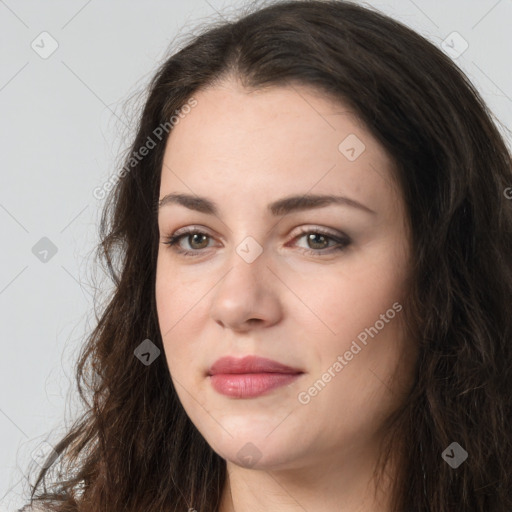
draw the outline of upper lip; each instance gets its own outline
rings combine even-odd
[[[208,375],[221,374],[237,374],[260,373],[277,373],[292,374],[303,373],[301,370],[285,365],[273,360],[256,356],[247,356],[242,358],[238,358],[227,356],[219,359],[209,368]]]

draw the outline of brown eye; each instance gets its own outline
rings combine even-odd
[[[308,254],[312,254],[316,256],[320,256],[332,253],[332,252],[345,250],[352,242],[350,238],[345,235],[336,236],[318,229],[303,230],[294,240],[297,241],[303,238],[306,238],[307,248],[302,247],[302,251]],[[330,247],[329,242],[335,242]]]
[[[209,235],[200,231],[191,230],[183,233],[169,236],[163,243],[170,246],[177,252],[186,255],[194,255],[194,253],[199,252],[208,246],[207,242],[210,237]],[[187,239],[191,250],[181,247],[180,243],[182,239]]]
[[[208,236],[202,233],[193,233],[187,235],[190,246],[194,249],[201,249],[207,247],[204,244],[204,240],[207,240]],[[199,247],[195,246],[196,242],[200,245]],[[199,240],[203,239],[203,241],[202,242]]]
[[[322,234],[318,233],[311,233],[307,235],[307,238],[308,244],[313,244],[309,246],[314,249],[324,249],[327,247],[329,238]]]

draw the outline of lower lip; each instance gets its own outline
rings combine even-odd
[[[301,374],[265,373],[254,373],[250,374],[216,374],[210,376],[211,384],[216,391],[224,395],[239,398],[246,398],[259,396],[271,390],[291,383],[297,379]]]

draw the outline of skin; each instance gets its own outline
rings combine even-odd
[[[157,312],[170,374],[186,413],[213,449],[227,461],[228,476],[219,512],[248,511],[389,511],[387,485],[375,495],[371,478],[381,444],[383,422],[402,403],[411,387],[416,348],[405,335],[399,311],[365,345],[337,372],[332,367],[364,330],[371,327],[396,303],[404,307],[404,283],[409,271],[410,238],[403,200],[392,179],[392,162],[382,147],[346,107],[304,86],[277,87],[256,91],[245,90],[234,78],[219,85],[196,93],[197,106],[173,128],[167,141],[161,175],[160,199],[171,192],[205,196],[219,205],[215,216],[170,203],[160,208],[158,218],[160,237],[156,282]],[[260,355],[304,371],[293,383],[252,399],[227,397],[214,390],[207,376],[208,367],[224,355],[240,356]],[[371,209],[373,213],[348,205],[332,205],[274,216],[267,211],[267,204],[287,196],[306,193],[344,195]],[[185,257],[164,244],[166,237],[184,227],[196,227],[208,236],[182,237],[179,246],[198,255]],[[337,146],[350,134],[355,134],[366,147],[353,162]],[[348,236],[352,242],[341,251],[333,250],[338,244],[334,239],[300,235],[300,228],[328,230],[329,236]],[[331,368],[331,380],[306,403],[301,403],[309,388]],[[250,263],[240,256],[236,247],[259,248],[262,252]],[[253,460],[239,458],[238,451],[250,441]],[[249,236],[257,242],[253,247],[241,243]]]

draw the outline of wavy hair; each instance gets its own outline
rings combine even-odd
[[[412,233],[413,264],[404,309],[412,339],[419,347],[414,383],[407,401],[389,423],[389,441],[378,466],[383,472],[392,453],[400,460],[393,486],[393,512],[510,512],[512,508],[512,238],[512,202],[505,193],[512,185],[512,159],[494,117],[471,82],[446,54],[413,30],[373,9],[340,0],[280,1],[242,13],[236,20],[212,22],[162,62],[149,84],[134,139],[124,159],[124,171],[104,202],[96,257],[115,284],[94,329],[81,350],[76,367],[77,389],[86,408],[55,446],[59,458],[40,471],[31,492],[31,503],[45,502],[46,510],[61,512],[104,512],[217,511],[226,478],[226,461],[213,451],[187,416],[173,387],[165,357],[158,357],[150,366],[143,365],[133,352],[147,338],[163,351],[154,297],[158,246],[157,205],[165,141],[171,131],[169,120],[181,112],[197,91],[234,76],[248,89],[305,85],[348,106],[393,159],[394,175],[404,198]],[[455,469],[445,462],[441,454],[455,441],[469,454],[467,460]],[[142,159],[133,157],[151,138],[156,144]],[[165,134],[157,142],[156,128],[165,127]]]

